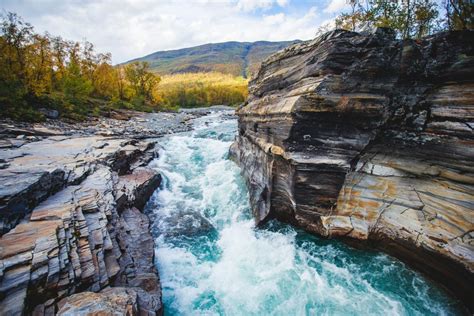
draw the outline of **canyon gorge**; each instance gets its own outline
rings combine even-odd
[[[411,315],[472,313],[474,292],[474,33],[470,31],[444,32],[419,40],[398,40],[390,29],[379,28],[373,32],[330,31],[311,41],[297,43],[269,57],[249,84],[249,99],[235,111],[226,107],[173,113],[132,114],[120,119],[103,119],[92,126],[53,123],[41,126],[2,123],[0,131],[0,315],[196,315],[382,314]]]

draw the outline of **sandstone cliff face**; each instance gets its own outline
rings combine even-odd
[[[250,96],[247,104],[237,111],[239,118],[239,134],[231,150],[248,180],[254,214],[258,222],[274,217],[299,225],[309,231],[325,236],[342,236],[352,239],[376,241],[378,245],[395,254],[443,282],[467,302],[473,297],[474,271],[474,31],[443,33],[418,41],[395,40],[390,30],[379,29],[373,34],[361,34],[339,30],[328,33],[312,41],[292,46],[272,56],[264,62],[256,78],[250,84]]]
[[[161,292],[158,275],[153,260],[154,249],[147,216],[140,211],[152,193],[160,185],[161,177],[157,172],[144,166],[154,157],[153,142],[99,137],[69,137],[51,137],[16,148],[1,151],[0,156],[3,166],[0,170],[0,218],[3,234],[0,238],[0,315],[17,315],[33,313],[37,315],[100,313],[111,314],[125,312],[131,315],[153,315],[162,313]]]

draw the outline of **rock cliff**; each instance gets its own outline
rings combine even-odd
[[[32,314],[37,315],[73,315],[89,313],[104,314],[153,315],[162,313],[161,290],[158,275],[153,260],[154,249],[147,216],[140,211],[154,190],[159,186],[161,179],[159,173],[145,166],[154,156],[154,141],[110,138],[100,136],[86,137],[52,136],[0,152],[0,221],[1,225],[0,250],[0,315]]]
[[[363,34],[339,30],[327,33],[314,40],[292,46],[268,58],[262,65],[257,77],[250,82],[248,102],[237,111],[239,118],[239,133],[231,151],[242,168],[250,189],[250,198],[257,223],[273,218],[290,222],[316,234],[329,237],[339,236],[351,240],[364,240],[390,252],[445,284],[473,310],[474,258],[474,31],[442,33],[417,41],[399,41],[388,29],[378,29],[375,33]]]

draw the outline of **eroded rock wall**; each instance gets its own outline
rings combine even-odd
[[[0,156],[5,165],[0,171],[0,180],[2,187],[0,198],[0,219],[3,224],[3,234],[0,238],[0,315],[19,315],[26,314],[45,315],[95,312],[112,313],[124,310],[131,315],[153,315],[162,313],[161,291],[158,274],[153,261],[154,253],[153,240],[149,231],[149,218],[140,211],[152,193],[160,185],[161,177],[155,170],[145,167],[154,156],[154,141],[90,137],[50,137],[18,148],[2,151]]]
[[[472,308],[474,257],[474,31],[443,33],[417,41],[397,41],[390,30],[378,29],[374,34],[361,34],[339,30],[328,33],[312,41],[294,45],[272,56],[264,62],[257,76],[250,84],[248,103],[237,111],[239,118],[239,134],[231,150],[241,167],[249,185],[253,212],[258,223],[274,217],[287,221],[324,236],[340,236],[354,239],[376,241],[378,245],[395,254],[447,285]]]

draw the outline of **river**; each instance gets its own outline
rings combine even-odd
[[[255,228],[249,207],[248,192],[238,166],[228,158],[228,151],[237,130],[237,121],[228,112],[220,111],[194,120],[194,131],[166,136],[160,140],[160,156],[149,165],[160,171],[164,178],[161,188],[155,192],[147,207],[152,219],[152,229],[156,245],[156,260],[162,283],[165,315],[410,315],[455,315],[460,313],[460,305],[439,288],[399,261],[380,252],[354,249],[339,241],[319,238],[287,225],[272,221],[262,228]]]

